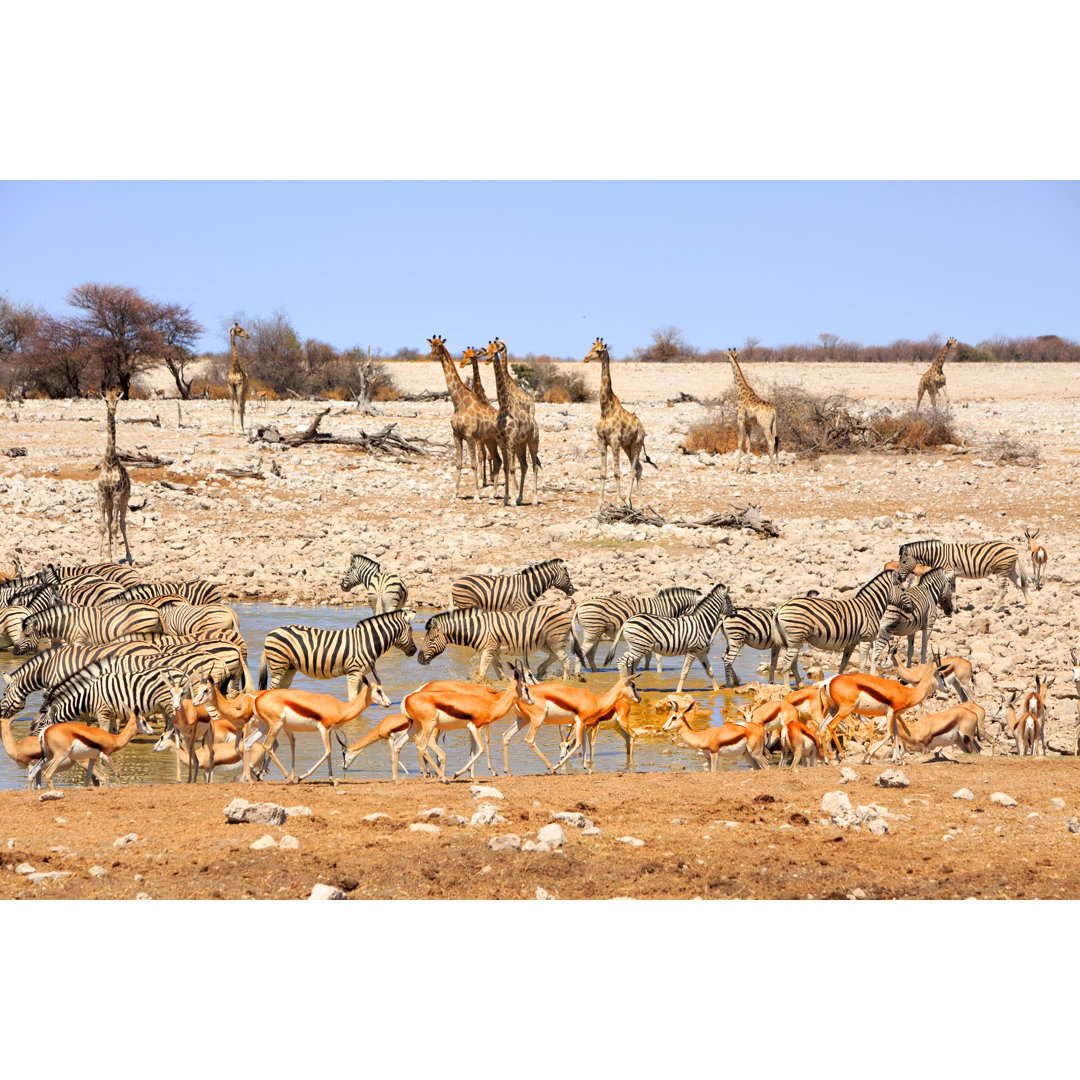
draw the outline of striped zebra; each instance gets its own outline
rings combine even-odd
[[[633,616],[624,623],[620,633],[627,645],[627,650],[619,659],[618,668],[625,677],[631,676],[640,660],[650,651],[664,655],[684,655],[684,661],[676,693],[682,693],[684,683],[694,659],[698,659],[708,675],[714,691],[719,689],[707,656],[722,619],[734,611],[727,587],[717,583],[689,614],[673,618],[647,614]],[[615,650],[614,645],[604,664],[610,662]]]
[[[58,585],[57,591],[64,603],[79,606],[96,606],[125,599],[125,589],[120,583],[93,575],[69,580]]]
[[[93,575],[117,582],[126,588],[138,584],[140,579],[139,574],[127,565],[112,563],[96,564],[77,566],[59,566],[51,564],[48,568],[52,570],[61,582],[71,578],[79,578],[89,575]]]
[[[866,669],[871,641],[876,636],[881,617],[890,603],[898,603],[901,593],[899,571],[887,570],[881,572],[858,590],[853,597],[837,600],[818,597],[799,597],[781,604],[774,612],[773,621],[775,631],[782,641],[785,650],[780,666],[782,672],[790,671],[794,675],[796,688],[802,683],[798,668],[798,655],[804,643],[829,651],[843,651],[838,673],[842,673],[856,647],[863,644],[860,667]]]
[[[178,636],[196,636],[230,630],[239,631],[239,620],[234,610],[227,605],[221,604],[194,605],[183,602],[169,602],[157,606],[166,632]]]
[[[977,578],[998,576],[1000,588],[992,610],[997,611],[1004,597],[1010,580],[1021,588],[1026,604],[1028,600],[1028,580],[1026,568],[1019,560],[1017,548],[1002,542],[962,543],[947,543],[937,540],[907,542],[899,548],[899,571],[902,580],[907,578],[918,563],[934,568],[954,570],[956,578]]]
[[[574,591],[564,559],[559,558],[528,566],[520,572],[502,575],[470,575],[457,580],[452,584],[451,610],[478,608],[489,611],[520,611],[534,604],[548,589],[557,588],[570,597]]]
[[[48,693],[31,725],[31,734],[38,734],[51,724],[89,719],[113,731],[130,712],[147,719],[156,713],[164,717],[166,729],[173,727],[173,718],[189,690],[191,675],[177,668],[133,666],[139,661],[131,661],[131,666],[116,665],[95,675],[91,674],[92,668],[85,669]]]
[[[18,654],[22,654],[30,650],[30,646],[23,643],[27,640],[23,628],[24,623],[33,614],[29,608],[17,606],[0,607],[0,650],[15,650]]]
[[[160,656],[160,651],[154,646],[143,642],[109,643],[104,645],[82,646],[63,644],[54,646],[30,658],[11,675],[3,674],[7,684],[0,702],[0,716],[10,717],[22,710],[29,695],[38,690],[50,690],[92,664],[99,664],[102,671],[122,657],[139,657],[145,659]]]
[[[348,592],[359,584],[366,587],[368,603],[371,607],[373,614],[381,614],[401,609],[405,605],[408,595],[408,590],[403,580],[398,574],[382,570],[378,562],[360,554],[353,554],[347,572],[341,583],[342,590]]]
[[[477,677],[485,677],[493,664],[497,679],[503,679],[500,657],[505,653],[513,657],[521,656],[527,664],[527,653],[539,648],[547,654],[536,670],[537,678],[541,678],[555,659],[562,665],[564,679],[571,678],[571,662],[566,650],[567,638],[573,638],[573,649],[579,660],[584,661],[579,646],[572,634],[573,609],[541,604],[516,612],[469,610],[450,610],[433,615],[425,624],[425,634],[417,659],[420,664],[426,666],[450,644],[474,649],[480,656],[477,669]]]
[[[734,668],[734,664],[744,646],[761,651],[768,649],[770,653],[769,683],[773,683],[778,658],[783,642],[774,630],[773,621],[774,608],[752,607],[736,607],[733,612],[722,620],[721,628],[728,643],[723,657],[726,686],[730,688],[741,685]]]
[[[596,651],[601,641],[614,638],[627,619],[638,614],[653,614],[674,617],[691,612],[701,598],[700,590],[684,587],[670,587],[659,590],[655,597],[628,597],[617,594],[589,598],[577,606],[575,615],[582,632],[581,649],[592,671],[597,671]],[[577,665],[577,675],[581,672],[580,660]]]
[[[906,637],[908,641],[907,665],[911,666],[914,649],[914,635],[921,631],[920,663],[925,663],[929,637],[935,622],[938,606],[948,618],[953,614],[953,571],[936,568],[924,574],[919,583],[904,589],[898,603],[888,605],[880,619],[872,654],[873,658],[870,673],[876,675],[882,656],[886,654],[890,637]]]
[[[125,598],[131,600],[147,600],[153,597],[172,595],[180,596],[189,603],[194,605],[221,604],[226,600],[220,585],[201,580],[198,581],[154,583],[134,583],[126,587]]]
[[[42,639],[73,644],[100,644],[115,640],[126,635],[143,632],[161,632],[163,628],[159,612],[151,606],[139,603],[126,603],[93,608],[88,608],[66,605],[53,607],[32,615],[24,621],[23,630],[26,637],[23,648],[15,650],[21,652],[35,650]]]
[[[242,690],[250,692],[256,689],[241,650],[233,643],[217,640],[199,640],[160,646],[160,655],[170,664],[212,680],[222,693],[230,694]]]
[[[259,690],[288,688],[297,670],[310,678],[327,679],[346,675],[349,700],[359,693],[363,675],[374,672],[375,663],[390,647],[396,647],[409,657],[417,652],[410,626],[416,612],[407,608],[360,620],[353,629],[331,630],[299,625],[288,626],[273,630],[266,636],[259,671]]]

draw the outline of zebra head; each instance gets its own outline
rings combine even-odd
[[[368,584],[371,580],[380,570],[380,564],[375,561],[360,554],[354,554],[351,558],[350,565],[341,583],[342,591],[350,592],[357,584]]]
[[[391,615],[400,619],[401,625],[399,633],[393,640],[391,644],[399,649],[406,656],[413,656],[418,650],[412,632],[411,623],[416,614],[415,610],[402,608]]]
[[[955,579],[955,571],[948,570],[944,572],[944,579],[940,596],[938,601],[944,616],[951,617],[955,609],[954,601]]]
[[[572,596],[575,590],[571,583],[568,569],[564,561],[560,558],[552,561],[551,565],[554,572],[554,577],[550,587],[558,589],[562,591],[568,596]]]
[[[450,614],[449,611],[432,616],[425,625],[425,635],[421,644],[417,657],[418,662],[423,666],[427,665],[444,651],[448,643],[445,628],[445,623]]]
[[[21,641],[14,644],[12,650],[15,655],[22,655],[37,650],[41,640],[41,633],[37,614],[32,614],[23,620],[21,627],[23,637]]]

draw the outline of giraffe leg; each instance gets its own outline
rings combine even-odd
[[[522,443],[517,452],[517,456],[519,471],[519,490],[515,505],[522,505],[526,475],[527,463],[527,447]]]
[[[538,453],[539,437],[537,432],[530,440],[529,445],[530,459],[533,472],[534,484],[534,494],[533,505],[538,505],[538,477],[540,466]]]
[[[602,508],[606,483],[607,453],[607,443],[602,437],[599,441],[600,465],[600,491],[598,503],[598,510]]]
[[[454,431],[454,436],[456,451],[456,470],[454,499],[457,500],[460,496],[460,482],[463,463],[463,437]]]
[[[620,452],[620,447],[616,441],[612,454],[613,470],[616,484],[617,494],[617,503],[621,506],[623,501],[621,493],[621,473],[619,456]]]
[[[133,565],[133,561],[126,532],[126,517],[128,506],[128,499],[125,495],[119,502],[117,509],[117,514],[119,530],[124,542],[126,556],[125,560],[129,565]]]

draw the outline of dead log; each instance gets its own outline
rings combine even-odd
[[[780,529],[762,514],[760,507],[752,505],[742,508],[732,505],[734,512],[726,511],[712,515],[699,522],[676,521],[671,523],[684,527],[696,528],[700,527],[719,528],[748,528],[762,535],[774,538],[780,536]]]
[[[161,428],[161,420],[159,415],[152,418],[120,418],[118,422],[126,424],[149,424],[158,428]]]
[[[11,458],[24,457],[27,455],[27,447],[15,446],[0,451],[2,454]]]
[[[626,523],[630,524],[643,525],[664,526],[665,520],[651,508],[636,509],[627,505],[621,506],[609,505],[601,508],[597,514],[598,520],[604,524]]]

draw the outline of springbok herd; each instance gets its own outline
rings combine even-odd
[[[598,727],[610,721],[624,741],[629,765],[633,766],[635,734],[628,721],[632,705],[643,701],[634,680],[638,662],[667,655],[685,658],[676,691],[653,704],[668,715],[662,731],[674,732],[715,770],[721,756],[745,758],[763,768],[771,750],[793,766],[841,760],[856,742],[868,761],[891,738],[894,758],[949,746],[978,753],[987,708],[972,699],[972,665],[963,657],[926,656],[937,612],[951,613],[955,579],[998,577],[997,610],[1011,580],[1028,596],[1028,573],[1016,547],[994,541],[972,544],[919,541],[902,545],[895,561],[847,598],[795,597],[770,608],[736,607],[726,587],[663,589],[655,597],[599,596],[568,605],[543,601],[550,588],[574,596],[567,563],[558,558],[503,575],[470,575],[454,582],[451,609],[429,617],[418,648],[405,581],[363,555],[354,555],[341,584],[345,592],[362,585],[373,614],[345,631],[288,625],[266,634],[257,690],[247,667],[247,648],[235,614],[212,583],[144,581],[126,565],[48,566],[30,576],[16,563],[0,585],[0,646],[31,657],[7,680],[0,707],[4,749],[17,764],[27,766],[29,786],[52,785],[55,774],[80,764],[88,786],[100,760],[118,777],[111,757],[137,734],[154,734],[151,721],[160,716],[165,726],[155,749],[175,752],[177,781],[220,772],[257,780],[272,763],[292,782],[310,777],[325,761],[333,782],[332,732],[344,749],[343,768],[377,740],[386,741],[395,780],[404,743],[415,740],[420,773],[447,779],[441,735],[464,728],[471,738],[471,755],[454,777],[473,772],[486,744],[491,773],[490,725],[510,719],[503,737],[503,766],[509,775],[509,742],[519,733],[551,772],[578,754],[591,771]],[[682,691],[695,657],[719,691],[708,657],[715,636],[723,631],[726,685],[738,685],[733,664],[744,644],[771,653],[770,684],[778,664],[794,684],[782,698],[739,708],[740,717],[700,731],[691,725],[696,701]],[[374,667],[392,647],[426,665],[452,642],[479,654],[479,673],[502,677],[502,657],[518,657],[502,690],[466,681],[436,681],[420,686],[360,740],[347,747],[337,730],[360,716],[372,702],[391,708]],[[1032,689],[1001,702],[995,717],[1006,722],[1020,754],[1045,753],[1046,689],[1056,678],[1039,674]],[[804,644],[842,653],[838,675],[802,687],[797,658]],[[596,650],[602,640],[614,641],[605,666],[624,641],[613,684],[599,695],[580,685],[583,664],[597,671]],[[289,688],[297,670],[312,678],[347,677],[349,700]],[[295,734],[318,733],[323,756],[299,778],[295,770]],[[554,765],[534,743],[543,724],[560,727],[560,756]],[[11,727],[35,690],[45,694],[27,735],[17,739]],[[1047,551],[1027,532],[1035,586],[1040,589]],[[922,707],[930,694],[955,690],[959,703],[927,715]],[[564,681],[536,681],[526,664],[539,651],[538,678],[558,660]],[[283,736],[293,757],[287,770],[276,752]],[[891,657],[892,679],[875,673],[887,654]],[[895,643],[908,638],[907,664],[900,662]],[[843,672],[857,646],[861,671]],[[921,663],[912,666],[915,634],[921,635]],[[1072,675],[1080,689],[1080,665],[1074,651]]]

